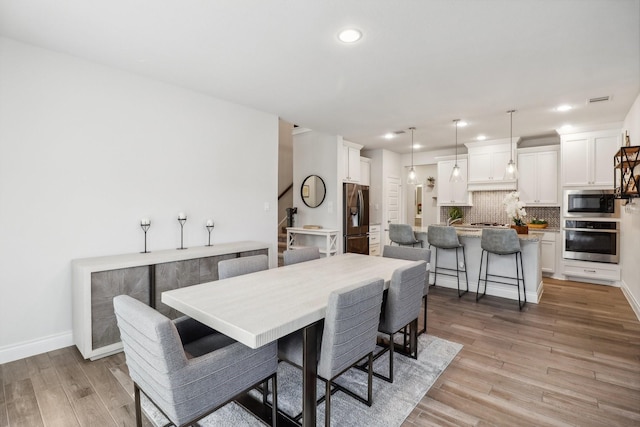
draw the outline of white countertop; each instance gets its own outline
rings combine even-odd
[[[241,242],[222,243],[209,246],[192,247],[185,249],[174,249],[154,251],[146,253],[133,253],[77,259],[72,260],[72,266],[76,269],[88,269],[93,272],[149,265],[214,256],[231,253],[236,253],[255,250],[265,249],[269,249],[270,245],[264,242],[250,241],[239,241]]]

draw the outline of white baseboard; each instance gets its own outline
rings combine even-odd
[[[0,364],[9,362],[32,356],[50,351],[55,350],[73,345],[73,335],[72,330],[58,334],[51,335],[46,337],[6,346],[0,347]]]
[[[490,282],[485,294],[518,301],[518,292],[515,286],[497,284]],[[527,288],[526,296],[527,302],[538,304],[544,291],[543,280],[536,287],[535,292]],[[454,277],[443,275],[439,275],[437,286],[447,288],[457,289],[457,279]],[[477,282],[469,279],[469,293],[474,295],[474,299],[477,289]],[[464,280],[464,276],[462,274],[460,281],[461,290],[466,287],[466,283]],[[433,284],[433,275],[430,275],[430,284]]]
[[[635,299],[628,286],[624,280],[621,281],[621,286],[620,286],[624,294],[632,309],[636,315],[639,321],[640,319],[640,303]]]

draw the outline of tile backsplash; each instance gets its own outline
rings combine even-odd
[[[469,207],[460,207],[464,216],[463,223],[492,222],[503,224],[509,224],[513,221],[506,214],[502,201],[510,191],[478,191],[472,193],[473,206]],[[532,217],[547,220],[549,227],[556,228],[560,228],[560,207],[524,207],[527,214],[524,221],[529,222]],[[448,218],[450,207],[440,207],[440,216],[443,220]]]

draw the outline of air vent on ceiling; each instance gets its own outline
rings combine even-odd
[[[392,132],[396,135],[398,135],[406,133],[404,130],[400,130]]]
[[[602,96],[600,97],[596,97],[588,99],[587,103],[590,104],[595,103],[608,101],[610,100],[610,96]]]

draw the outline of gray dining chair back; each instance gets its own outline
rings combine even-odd
[[[197,322],[186,317],[173,321],[138,300],[122,294],[113,299],[114,309],[120,331],[129,373],[134,385],[137,425],[142,426],[142,414],[140,406],[140,392],[144,393],[175,426],[190,425],[227,403],[241,393],[261,383],[273,379],[273,396],[272,415],[275,419],[277,404],[276,372],[277,368],[277,350],[274,342],[254,350],[230,339],[226,339],[212,329],[200,324],[195,329],[191,329]],[[191,344],[191,353],[184,349]]]
[[[383,279],[377,279],[372,281],[360,283],[331,293],[329,299],[325,317],[318,368],[318,374],[325,378],[332,379],[375,350],[378,324],[380,316],[384,284]]]
[[[283,252],[283,258],[285,266],[317,259],[321,258],[320,257],[320,252],[318,247],[304,247],[306,248],[292,249],[288,249]]]
[[[424,261],[429,263],[431,258],[431,249],[407,247],[384,245],[382,256],[388,258],[403,259],[413,261]],[[427,299],[429,288],[429,270],[426,271],[423,293],[423,329],[417,333],[426,333],[427,325]]]
[[[421,306],[421,300],[423,295],[426,272],[426,261],[416,261],[409,265],[396,269],[393,273],[383,309],[383,314],[379,326],[379,331],[386,333],[395,333],[409,323],[418,318]]]
[[[395,346],[394,338],[395,333],[409,325],[409,331],[410,339],[409,346],[403,344],[403,351],[412,358],[417,358],[417,320],[419,316],[426,274],[426,261],[415,261],[409,265],[396,269],[393,273],[383,306],[381,318],[378,328],[379,332],[388,336],[388,344],[374,356],[374,360],[380,358],[384,353],[389,352],[389,359],[388,376],[377,372],[372,372],[375,376],[389,382],[393,382],[393,369]]]
[[[423,242],[417,240],[415,234],[411,225],[407,224],[398,224],[391,223],[389,226],[389,238],[391,242],[395,243],[400,246],[414,246],[419,243],[422,248]]]
[[[252,256],[242,257],[219,261],[218,266],[218,275],[220,280],[264,270],[268,270],[268,257],[265,255],[254,255]]]
[[[373,399],[373,378],[372,355],[376,345],[377,332],[383,296],[384,284],[383,279],[370,279],[330,293],[324,321],[319,328],[318,337],[319,358],[316,373],[326,382],[325,395],[325,426],[329,426],[331,418],[331,394],[341,391],[365,404],[371,406]],[[368,391],[366,399],[340,385],[332,381],[365,357],[368,359]],[[303,335],[300,330],[278,340],[278,352],[281,359],[301,368],[303,363]],[[298,420],[301,415],[291,417]]]

